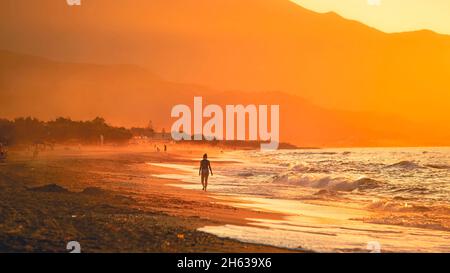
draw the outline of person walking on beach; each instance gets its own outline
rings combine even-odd
[[[6,147],[4,149],[3,143],[0,143],[0,162],[4,161],[4,159],[5,161],[7,156]]]
[[[208,161],[206,152],[203,156],[203,160],[201,160],[200,165],[199,171],[199,175],[201,175],[201,181],[203,188],[202,190],[206,191],[207,190],[208,178],[210,172],[212,177],[213,174],[209,159]]]

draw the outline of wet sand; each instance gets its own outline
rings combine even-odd
[[[164,172],[164,168],[153,166],[146,163],[172,163],[198,164],[193,159],[195,155],[202,155],[204,147],[173,145],[167,153],[155,151],[150,144],[147,148],[138,147],[108,148],[78,147],[58,147],[53,151],[43,151],[34,160],[29,152],[11,150],[8,160],[0,165],[0,252],[68,252],[65,245],[70,241],[78,241],[81,245],[81,252],[291,252],[291,250],[262,245],[243,243],[231,239],[221,238],[196,230],[200,227],[229,224],[244,225],[248,224],[246,219],[259,218],[277,220],[283,216],[279,214],[229,206],[200,190],[189,190],[171,186],[172,181],[165,179],[157,179],[152,175]],[[208,148],[208,152],[213,155],[221,151]]]

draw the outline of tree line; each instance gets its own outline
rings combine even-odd
[[[131,139],[133,135],[131,131],[123,127],[115,127],[108,125],[104,119],[100,117],[87,121],[75,121],[68,118],[59,117],[57,119],[45,122],[31,117],[22,117],[12,120],[4,119],[0,119],[0,142],[8,145],[23,144],[48,143],[68,143],[70,142],[88,144],[98,144],[103,137],[105,143],[124,143]]]

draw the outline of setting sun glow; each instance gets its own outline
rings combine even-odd
[[[329,12],[335,12],[344,17],[349,19],[356,20],[385,32],[397,32],[427,29],[444,34],[450,34],[450,1],[446,0],[435,0],[431,1],[421,0],[345,0],[338,1],[334,0],[291,0],[294,2],[306,8],[320,13]]]

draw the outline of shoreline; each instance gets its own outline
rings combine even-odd
[[[259,163],[246,161],[244,156],[243,161],[231,154],[231,158],[236,158],[240,164],[231,164],[222,169],[226,174],[231,167],[230,176],[222,177],[222,183],[226,188],[220,188],[220,179],[213,181],[218,184],[214,194],[219,197],[225,192],[225,200],[220,203],[235,207],[269,212],[280,215],[282,219],[270,219],[263,217],[247,218],[245,225],[231,224],[219,226],[204,226],[200,230],[222,237],[236,238],[240,241],[269,245],[291,249],[299,249],[318,252],[369,252],[372,242],[376,242],[383,246],[383,252],[419,252],[448,251],[448,247],[442,246],[437,238],[448,238],[447,217],[437,212],[426,209],[425,213],[429,218],[422,216],[424,209],[418,204],[411,202],[407,206],[387,199],[362,199],[358,195],[355,200],[343,192],[337,192],[331,195],[318,189],[303,187],[294,187],[297,198],[292,199],[280,198],[273,196],[268,198],[250,193],[242,190],[249,181],[241,181],[242,177],[234,175],[236,171],[245,166],[258,166]],[[176,177],[179,182],[175,186],[187,189],[192,188],[192,169],[183,176]],[[165,166],[171,169],[170,174],[186,168],[182,163],[178,166]],[[404,238],[398,240],[394,238]]]
[[[156,167],[148,167],[148,162],[192,162],[193,151],[177,146],[175,152],[154,152],[150,149],[139,150],[129,149],[98,149],[90,150],[83,147],[80,151],[73,147],[69,150],[58,149],[41,153],[37,159],[30,159],[25,151],[14,151],[10,153],[8,161],[0,165],[0,252],[68,252],[65,248],[67,242],[74,240],[80,242],[83,252],[287,252],[302,252],[295,250],[274,247],[268,245],[244,243],[233,239],[222,238],[196,230],[204,226],[231,224],[242,225],[248,224],[247,218],[281,219],[279,214],[264,212],[256,212],[250,209],[240,209],[220,203],[207,192],[181,189],[170,185],[174,180],[157,179],[151,176],[162,171]],[[211,153],[221,153],[217,150]]]
[[[261,184],[264,180],[248,180],[239,173],[243,167],[255,172],[268,166],[252,160],[247,161],[247,151],[223,150],[217,147],[169,144],[168,152],[158,152],[149,145],[144,147],[59,147],[53,151],[44,151],[34,160],[29,151],[14,151],[5,163],[0,163],[0,252],[65,252],[65,244],[71,240],[80,241],[85,252],[367,252],[367,243],[379,240],[383,247],[383,252],[409,252],[448,251],[448,247],[441,246],[439,242],[448,240],[448,216],[438,211],[430,210],[411,204],[406,207],[389,200],[375,199],[370,202],[357,192],[355,200],[350,192],[330,192],[311,187],[300,187],[283,183]],[[197,170],[201,154],[206,150],[213,163],[214,174],[211,178],[209,192],[202,192]],[[271,194],[265,197],[264,192],[266,185]],[[278,173],[276,169],[271,169],[267,174]]]

